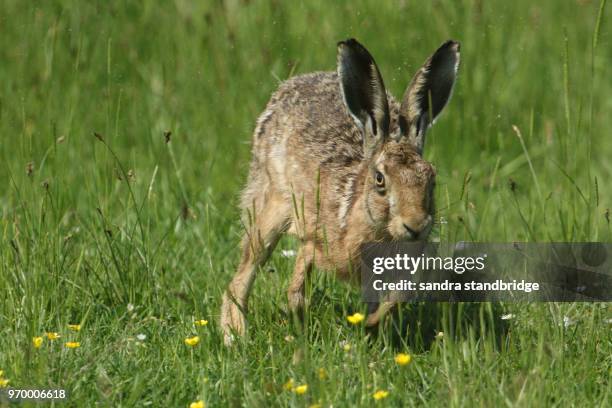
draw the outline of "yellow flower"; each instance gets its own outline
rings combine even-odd
[[[0,378],[0,388],[4,388],[7,387],[10,381],[10,380],[4,378]]]
[[[318,376],[320,380],[325,380],[327,377],[327,373],[325,369],[323,368],[319,368],[318,372]]]
[[[437,333],[435,337],[438,341],[439,340],[443,339],[444,335],[444,332],[441,331]]]
[[[200,340],[199,336],[195,336],[193,337],[187,338],[186,337],[184,341],[186,345],[192,346],[192,347],[197,345],[198,344]]]
[[[2,378],[4,374],[4,371],[2,370],[0,370],[0,378]]]
[[[289,379],[283,386],[284,389],[288,391],[292,390],[294,387],[294,381],[293,379]]]
[[[208,320],[200,319],[202,320],[197,320],[193,323],[197,326],[206,326],[208,324]]]
[[[294,392],[299,395],[302,395],[306,393],[308,389],[308,385],[306,384],[302,384],[304,385],[300,385],[294,388]]]
[[[75,349],[80,347],[80,342],[66,342],[65,345],[68,348]]]
[[[373,398],[378,401],[379,400],[381,400],[387,398],[389,394],[389,392],[384,390],[378,390],[373,394]]]
[[[205,403],[201,400],[199,400],[195,402],[192,402],[189,406],[189,408],[205,408]]]
[[[61,336],[56,332],[47,332],[46,335],[49,340],[55,340],[60,338]]]
[[[406,365],[410,363],[412,358],[411,355],[403,353],[400,353],[396,355],[394,359],[397,364],[401,366],[402,366]]]
[[[347,343],[343,345],[343,350],[347,352],[351,350],[351,345],[348,343]]]
[[[310,408],[322,408],[322,404],[318,403],[314,404],[313,404],[308,407]]]
[[[43,341],[43,337],[33,337],[32,341],[33,343],[34,348],[39,349],[42,345]]]
[[[81,330],[81,325],[79,324],[68,324],[68,328],[73,331],[75,331],[77,332]]]
[[[360,323],[364,320],[365,316],[362,314],[357,312],[357,313],[354,314],[350,316],[347,316],[347,319],[350,323],[355,325]]]

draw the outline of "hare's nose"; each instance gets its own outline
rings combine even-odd
[[[406,231],[406,235],[411,239],[418,239],[421,234],[426,231],[429,226],[431,222],[431,215],[429,215],[423,219],[423,221],[417,224],[410,225],[404,221],[403,226]]]
[[[407,224],[404,223],[403,225],[407,232],[407,233],[413,237],[414,237],[418,236],[419,232],[412,228]]]

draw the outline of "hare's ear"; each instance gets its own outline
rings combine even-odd
[[[404,95],[401,103],[399,120],[401,135],[407,137],[410,142],[414,144],[418,151],[422,153],[425,141],[425,133],[429,127],[450,99],[457,74],[460,58],[460,43],[451,40],[446,42],[436,50],[434,54],[429,57],[413,78]]]
[[[383,141],[388,136],[390,120],[388,102],[382,77],[372,56],[360,43],[353,39],[349,39],[338,43],[337,67],[342,95],[349,112],[359,127],[363,130],[364,138],[364,152],[368,157],[379,142]]]

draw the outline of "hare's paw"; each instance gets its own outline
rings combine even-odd
[[[372,328],[378,326],[386,315],[395,307],[397,306],[397,301],[386,301],[381,303],[380,303],[374,312],[368,314],[365,325],[368,328]]]
[[[221,327],[223,334],[225,346],[230,346],[235,339],[235,335],[242,336],[246,333],[246,319],[244,314],[233,300],[226,294],[223,296],[223,302],[221,310]]]
[[[295,289],[290,288],[288,291],[288,303],[290,311],[298,313],[304,308],[305,304],[305,299],[304,292],[303,288],[299,288]]]
[[[372,314],[368,314],[365,325],[368,328],[374,328],[378,326],[382,317],[376,312]]]

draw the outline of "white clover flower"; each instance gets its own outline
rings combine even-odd
[[[563,318],[563,324],[565,328],[566,328],[575,324],[576,324],[576,320],[569,318],[571,317],[565,316]]]
[[[291,258],[296,256],[296,251],[294,250],[282,250],[281,253],[282,256],[286,258]]]

